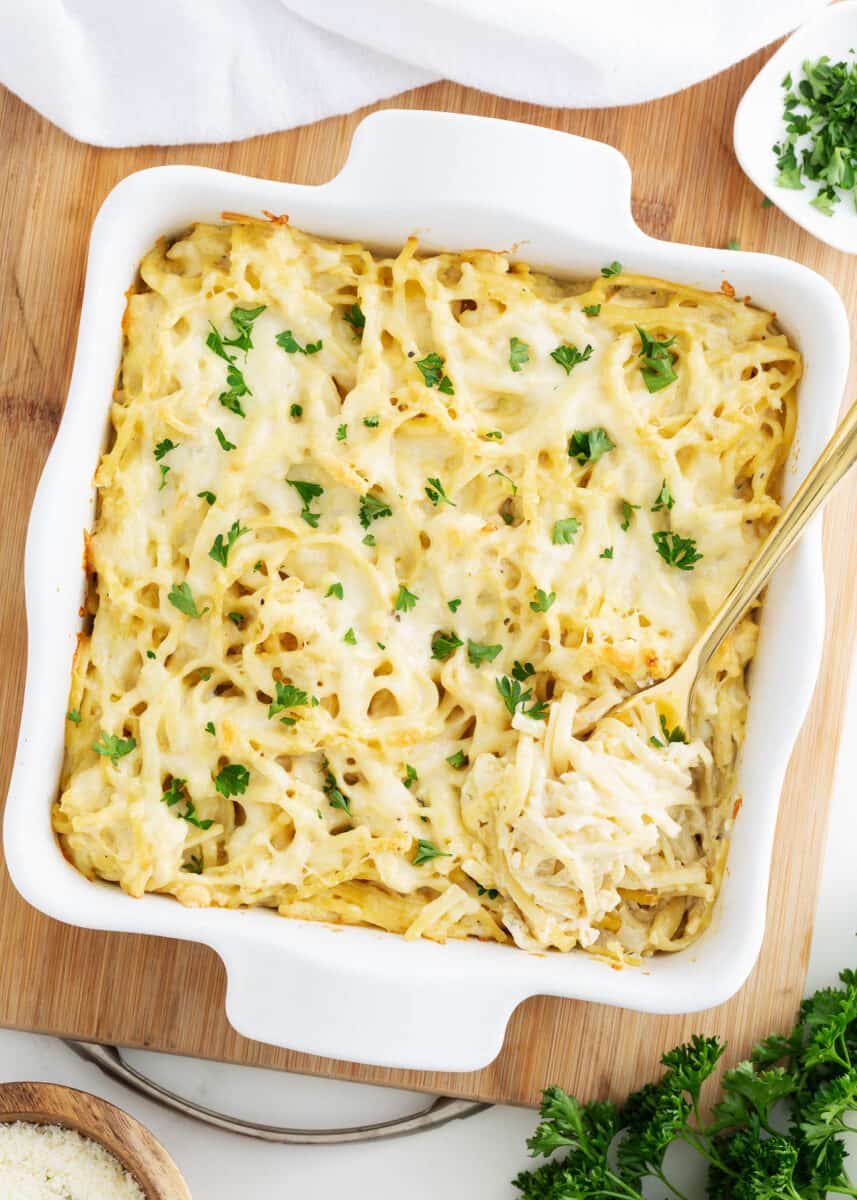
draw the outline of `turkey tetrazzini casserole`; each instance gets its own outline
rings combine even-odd
[[[53,822],[68,857],[84,874],[118,882],[128,893],[169,892],[186,905],[266,905],[286,916],[368,925],[414,937],[480,937],[532,949],[585,947],[620,960],[685,946],[706,927],[722,876],[737,799],[734,768],[746,716],[745,670],[754,652],[758,624],[749,616],[724,643],[699,687],[693,740],[650,705],[633,718],[604,715],[617,700],[674,671],[777,516],[776,487],[792,440],[800,359],[769,314],[737,299],[626,273],[614,262],[593,283],[558,282],[494,252],[420,256],[413,241],[394,259],[304,235],[283,220],[204,225],[149,252],[128,301],[110,444],[97,469],[98,509],[87,547],[88,625],[74,660],[62,787]]]

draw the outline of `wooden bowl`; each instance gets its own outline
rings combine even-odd
[[[0,1085],[0,1124],[19,1121],[62,1126],[74,1130],[98,1143],[116,1158],[140,1186],[147,1200],[191,1200],[190,1192],[177,1167],[162,1146],[140,1122],[119,1108],[93,1095],[67,1087],[45,1083],[14,1082]]]

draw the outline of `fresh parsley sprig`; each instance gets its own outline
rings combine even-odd
[[[568,445],[568,456],[582,465],[586,463],[595,463],[606,453],[616,448],[614,443],[607,432],[603,427],[595,427],[586,431],[576,431],[571,435]]]
[[[804,1001],[790,1034],[773,1034],[755,1046],[747,1060],[722,1073],[719,1098],[705,1116],[700,1099],[703,1086],[716,1070],[726,1047],[717,1037],[694,1036],[662,1057],[663,1075],[626,1099],[621,1107],[609,1102],[582,1103],[556,1086],[543,1092],[540,1123],[528,1144],[532,1155],[549,1159],[541,1167],[521,1173],[513,1182],[524,1200],[643,1200],[644,1193],[683,1196],[669,1178],[667,1151],[676,1143],[682,1143],[708,1164],[707,1200],[823,1200],[828,1193],[857,1196],[857,1188],[847,1169],[844,1134],[857,1132],[852,1112],[857,1108],[857,971],[843,970],[839,988],[824,988]],[[785,1106],[784,1119],[772,1115],[777,1105]]]
[[[528,710],[525,706],[533,697],[533,689],[524,687],[517,677],[502,676],[494,680],[497,690],[507,709],[512,717],[520,709],[523,715],[539,720],[546,720],[548,715],[548,705],[536,698]]]
[[[685,538],[673,531],[665,531],[661,530],[652,534],[658,554],[669,566],[685,571],[693,570],[696,563],[704,557],[697,549],[697,542],[692,538]]]
[[[675,336],[661,341],[651,338],[643,328],[635,326],[641,340],[641,349],[638,356],[643,362],[640,371],[649,393],[655,393],[675,382],[678,377],[674,369],[676,355],[670,351],[676,340]]]
[[[217,535],[209,551],[209,557],[224,567],[227,567],[229,553],[238,537],[248,532],[246,527],[241,526],[240,520],[235,520],[226,534],[226,541],[221,533]]]
[[[450,378],[444,373],[445,359],[439,354],[433,352],[415,363],[421,374],[426,387],[431,388],[437,387],[440,392],[447,395],[454,395],[454,387]]]
[[[563,344],[551,352],[550,357],[560,365],[565,371],[568,376],[574,367],[589,360],[593,352],[593,348],[590,344],[586,345],[583,351],[579,351],[575,345]]]

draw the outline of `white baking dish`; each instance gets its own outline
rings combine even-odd
[[[511,1010],[530,994],[552,994],[661,1013],[690,1011],[720,1004],[739,988],[756,960],[763,932],[773,835],[784,772],[812,693],[821,653],[824,613],[819,525],[812,528],[770,588],[752,680],[752,702],[740,786],[745,798],[713,927],[691,950],[618,973],[585,953],[531,955],[516,949],[475,943],[410,943],[386,933],[281,919],[269,911],[188,910],[170,898],[151,895],[136,901],[109,884],[87,882],[62,858],[48,819],[61,765],[70,664],[79,622],[82,530],[93,520],[92,476],[103,442],[119,349],[124,296],[141,257],[158,236],[229,211],[288,213],[295,225],[320,234],[394,248],[415,231],[427,248],[515,247],[518,256],[562,275],[589,277],[615,258],[631,269],[715,290],[726,277],[738,291],[775,310],[806,358],[794,468],[786,473],[790,493],[833,429],[849,360],[848,326],[840,299],[829,283],[800,264],[774,257],[669,244],[644,236],[630,217],[630,168],[620,153],[602,144],[520,124],[437,113],[386,111],[361,123],[342,174],[320,188],[266,181],[193,167],[162,167],[130,175],[107,196],[93,228],[76,359],[65,415],[35,498],[26,551],[26,589],[30,650],[20,738],[5,818],[5,851],[12,880],[28,902],[56,919],[87,927],[161,935],[206,943],[220,954],[228,970],[227,1013],[236,1030],[249,1037],[311,1053],[389,1066],[437,1070],[475,1070],[497,1055]]]

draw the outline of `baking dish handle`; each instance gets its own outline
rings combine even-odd
[[[439,112],[388,109],[371,114],[356,127],[349,156],[339,175],[317,190],[334,199],[347,195],[352,206],[358,196],[361,206],[389,213],[405,207],[412,215],[448,206],[448,196],[467,197],[467,208],[520,212],[530,225],[540,221],[563,228],[583,228],[594,237],[602,231],[614,238],[646,239],[631,216],[631,170],[625,157],[610,145],[566,133],[512,121]],[[474,245],[483,245],[478,221],[471,234],[460,200],[456,205],[462,235]]]
[[[387,940],[373,945],[373,970],[366,971],[362,943],[340,937],[336,929],[328,930],[329,944],[319,949],[317,925],[308,930],[297,927],[287,954],[281,946],[229,942],[216,947],[227,972],[226,1016],[242,1036],[326,1058],[351,1060],[391,1069],[475,1071],[484,1067],[499,1054],[510,1015],[523,996],[496,970],[487,969],[478,986],[461,978],[455,947],[423,944],[415,946],[369,931],[359,932]]]

